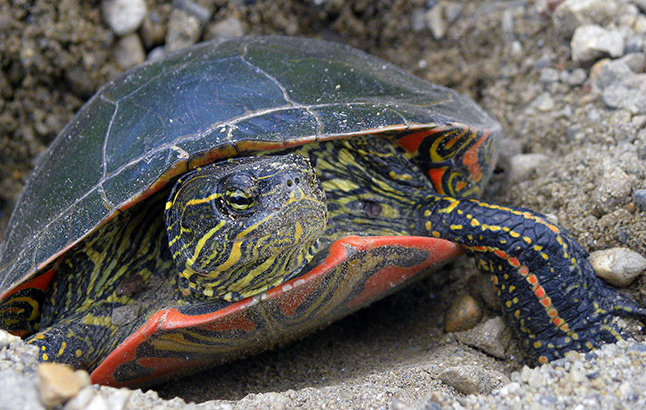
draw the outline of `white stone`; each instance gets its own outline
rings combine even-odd
[[[567,0],[558,5],[552,16],[553,23],[558,30],[565,34],[570,35],[575,31],[577,27],[588,24],[594,24],[605,25],[610,23],[620,15],[621,8],[615,0]]]
[[[646,259],[639,254],[627,248],[613,248],[605,250],[594,252],[590,255],[589,260],[598,276],[614,286],[624,287],[631,283],[636,277],[646,269]]]
[[[134,33],[131,33],[124,36],[118,41],[114,50],[115,59],[121,68],[126,69],[142,63],[146,60],[146,54],[142,43],[138,34]]]
[[[102,0],[102,8],[103,14],[106,21],[114,33],[120,36],[125,34],[134,32],[141,26],[147,11],[147,7],[144,0]]]
[[[624,40],[622,34],[617,30],[608,30],[596,25],[585,25],[576,29],[571,42],[572,58],[575,62],[588,63],[593,62],[605,56],[609,56],[615,58],[622,56],[624,51]]]

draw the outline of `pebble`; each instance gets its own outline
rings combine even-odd
[[[579,63],[591,63],[605,56],[609,56],[615,58],[620,57],[624,52],[624,40],[620,31],[615,29],[611,30],[606,29],[597,25],[584,25],[576,29],[571,41],[572,60]]]
[[[84,387],[90,385],[90,381],[89,374],[83,370],[76,371],[65,365],[57,363],[43,363],[38,366],[39,385],[41,400],[49,408],[57,406],[67,401],[78,393]]]
[[[165,39],[167,31],[167,22],[164,17],[155,12],[151,12],[146,15],[141,27],[141,37],[146,49],[151,49],[162,44]]]
[[[553,83],[559,81],[560,75],[559,71],[556,69],[549,67],[545,68],[543,68],[540,73],[540,76],[539,81],[543,83]]]
[[[577,68],[571,71],[565,75],[563,81],[567,84],[571,86],[579,86],[584,84],[588,77],[586,70],[582,68]]]
[[[114,308],[111,315],[111,321],[113,325],[118,326],[122,326],[126,324],[130,323],[135,320],[138,316],[140,310],[140,306],[136,305],[126,305]]]
[[[638,276],[646,270],[646,258],[628,248],[612,248],[591,253],[589,260],[597,275],[612,285],[618,287],[626,287]]]
[[[42,402],[41,402],[35,380],[27,375],[13,369],[0,370],[0,410],[46,410]],[[1,330],[0,333],[7,333]]]
[[[102,8],[103,14],[106,21],[114,33],[119,36],[136,31],[141,26],[147,11],[147,7],[144,0],[102,0]]]
[[[235,17],[230,17],[220,21],[209,27],[207,35],[208,38],[226,38],[243,36],[245,32],[243,25],[239,18]]]
[[[460,366],[450,367],[441,372],[437,377],[446,384],[453,387],[462,394],[488,394],[492,389],[493,384],[491,374],[481,367],[468,365],[462,365]]]
[[[445,332],[452,332],[463,331],[471,329],[480,323],[483,315],[483,311],[477,300],[468,294],[464,294],[454,300],[447,313],[446,320],[444,326]]]
[[[586,24],[594,24],[605,25],[611,23],[619,14],[620,8],[617,2],[613,0],[565,0],[557,6],[552,15],[552,21],[557,30],[563,34],[570,35],[579,27]]]
[[[611,212],[616,208],[624,204],[629,200],[633,185],[631,178],[617,165],[609,162],[604,165],[603,176],[598,179],[596,188],[592,194],[592,201],[594,208],[592,211],[595,216],[600,217]]]
[[[19,337],[12,335],[7,332],[0,332],[0,349],[4,348],[10,344],[11,343],[16,341],[21,340]]]
[[[536,170],[544,166],[548,161],[548,157],[543,154],[535,154],[532,153],[528,154],[521,154],[513,156],[510,160],[509,177],[510,182],[517,182],[525,180]]]
[[[165,47],[167,51],[174,51],[188,46],[197,43],[202,33],[203,28],[201,22],[197,17],[186,12],[186,11],[174,8],[171,13],[166,39]]]
[[[626,53],[630,53],[643,52],[644,50],[644,32],[631,36],[626,39],[625,50]]]
[[[646,96],[640,88],[633,88],[621,85],[616,85],[606,88],[604,91],[601,98],[605,105],[614,109],[626,109],[632,114],[641,114],[646,113]],[[646,86],[646,81],[644,81],[644,86]]]
[[[138,34],[134,33],[130,33],[122,37],[118,40],[114,49],[114,56],[117,63],[123,70],[140,64],[144,62],[146,58],[146,54],[141,40]]]
[[[454,1],[444,2],[444,15],[447,22],[450,23],[457,21],[462,13],[464,6],[461,2]]]
[[[440,40],[445,37],[448,25],[444,17],[443,8],[442,3],[438,4],[427,12],[424,15],[427,27],[431,30],[431,34],[435,40]]]
[[[554,110],[555,104],[553,99],[549,92],[544,92],[535,98],[530,105],[530,106],[535,108],[542,112],[546,112]]]
[[[633,195],[634,201],[636,205],[639,209],[643,211],[646,210],[646,189],[639,189],[634,191]]]
[[[504,323],[503,317],[498,316],[481,323],[474,328],[464,332],[455,333],[455,337],[462,343],[473,347],[478,350],[483,351],[492,356],[503,359],[507,358],[507,349],[512,344],[513,336],[511,329]]]

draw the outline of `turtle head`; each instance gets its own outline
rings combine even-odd
[[[196,299],[214,298],[235,301],[257,294],[291,279],[312,259],[315,246],[327,223],[327,210],[325,194],[307,158],[297,155],[290,154],[278,156],[250,157],[233,159],[196,170],[185,175],[175,184],[166,205],[165,215],[170,251],[179,272],[179,286],[185,297]]]

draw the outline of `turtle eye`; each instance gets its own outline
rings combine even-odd
[[[253,210],[257,202],[257,185],[254,177],[244,174],[235,174],[226,179],[220,189],[221,195],[220,206],[222,210],[232,215],[249,213]]]
[[[238,212],[243,212],[247,211],[253,207],[255,201],[253,197],[247,192],[239,188],[227,188],[224,193],[224,200],[227,207],[233,211]]]

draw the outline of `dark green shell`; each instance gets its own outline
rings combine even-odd
[[[146,198],[189,169],[241,153],[281,148],[321,140],[364,134],[426,129],[431,125],[466,124],[472,129],[491,131],[495,143],[500,132],[500,125],[471,100],[449,89],[428,83],[376,58],[350,47],[322,41],[279,37],[237,39],[204,43],[178,53],[159,63],[146,64],[135,68],[107,84],[88,102],[65,128],[39,161],[17,204],[8,226],[0,254],[0,298],[10,293],[118,212]]]

